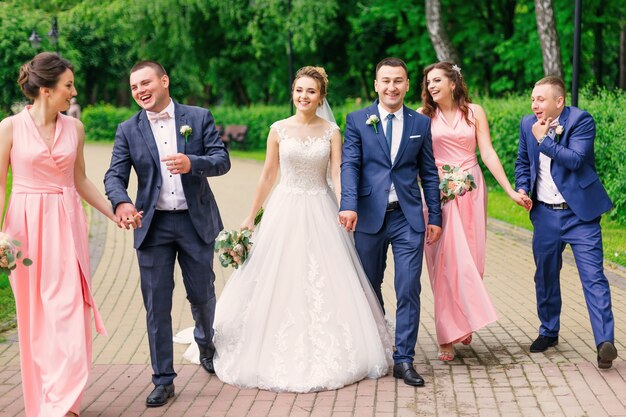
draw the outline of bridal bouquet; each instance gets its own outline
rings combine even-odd
[[[231,266],[236,269],[243,264],[249,255],[252,245],[251,239],[252,235],[252,231],[247,228],[242,230],[224,230],[220,232],[215,242],[215,252],[219,254],[218,258],[221,264],[224,268]],[[255,226],[260,222],[263,215],[263,208],[262,206],[256,214],[254,222]]]
[[[443,204],[455,199],[457,196],[461,196],[470,191],[476,188],[473,176],[466,171],[462,171],[457,167],[452,167],[449,165],[444,165],[442,168],[443,176],[439,185],[439,189],[441,190],[442,196],[441,200]]]
[[[21,261],[23,265],[30,266],[33,262],[28,258],[22,259],[22,252],[18,249],[21,244],[19,241],[13,239],[8,235],[4,233],[0,233],[0,275],[4,275],[9,276],[16,267],[18,261]]]

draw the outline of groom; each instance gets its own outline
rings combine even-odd
[[[408,71],[405,63],[397,58],[384,58],[376,67],[375,89],[379,98],[368,108],[347,115],[341,170],[341,202],[339,221],[347,230],[354,230],[356,248],[368,278],[383,307],[382,288],[388,245],[392,245],[395,269],[394,283],[397,301],[395,346],[393,375],[409,385],[424,386],[424,380],[413,368],[414,351],[419,327],[421,276],[424,241],[430,245],[440,238],[442,224],[438,173],[433,156],[430,128],[430,119],[404,106],[403,101],[409,87]],[[425,226],[418,176],[420,178],[428,210],[428,227]]]
[[[542,352],[557,344],[560,327],[561,297],[559,278],[562,264],[562,253],[566,244],[570,244],[578,269],[595,339],[598,367],[602,369],[610,368],[618,355],[614,344],[614,324],[609,283],[603,271],[603,251],[600,221],[601,215],[612,208],[612,203],[598,176],[595,166],[594,145],[596,128],[592,115],[575,107],[565,106],[565,85],[559,77],[549,75],[536,83],[531,96],[533,114],[526,116],[521,120],[518,156],[515,169],[516,185],[519,192],[531,196],[534,204],[530,214],[534,229],[532,246],[536,266],[535,279],[537,310],[541,324],[538,337],[530,346],[530,352]]]
[[[146,399],[146,407],[163,406],[174,393],[174,378],[171,313],[174,284],[173,274],[176,257],[182,270],[183,281],[195,323],[194,336],[200,350],[200,363],[207,372],[213,373],[213,323],[216,303],[214,287],[215,276],[212,269],[215,237],[223,227],[215,200],[206,177],[224,175],[230,168],[229,155],[218,135],[211,113],[205,109],[182,105],[173,101],[169,94],[169,78],[161,65],[153,61],[143,61],[135,65],[130,71],[130,85],[133,98],[143,110],[118,126],[110,167],[105,176],[105,189],[117,215],[125,222],[127,228],[134,228],[134,246],[137,252],[143,299],[146,310],[148,335],[155,388]],[[137,196],[134,205],[127,192],[131,166],[135,170],[138,180]]]

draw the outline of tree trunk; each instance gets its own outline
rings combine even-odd
[[[426,15],[427,25],[431,41],[439,61],[449,61],[453,63],[459,63],[458,55],[451,43],[443,27],[443,21],[441,17],[441,7],[440,0],[426,0]]]
[[[556,75],[562,78],[563,73],[560,50],[556,29],[554,15],[553,4],[552,0],[535,0],[536,19],[539,37],[542,50],[544,75]]]

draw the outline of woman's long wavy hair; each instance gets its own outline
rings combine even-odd
[[[428,73],[435,69],[439,69],[443,71],[445,76],[453,82],[455,87],[452,91],[452,98],[461,111],[467,123],[471,125],[472,123],[469,118],[469,114],[470,110],[468,106],[471,102],[465,82],[460,70],[455,69],[453,63],[443,61],[432,64],[426,67],[423,72],[422,91],[421,95],[422,101],[422,111],[424,115],[433,118],[436,112],[437,105],[434,101],[428,90],[427,83],[427,77]]]

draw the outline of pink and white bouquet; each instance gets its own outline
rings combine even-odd
[[[30,266],[33,262],[28,258],[22,258],[22,252],[18,249],[22,244],[18,241],[13,239],[5,233],[0,233],[0,275],[4,275],[9,276],[16,267],[18,262],[22,262],[23,265]]]
[[[231,266],[236,269],[243,264],[248,257],[252,247],[251,237],[252,239],[252,231],[248,229],[241,230],[225,230],[221,231],[215,241],[215,252],[219,253],[218,258],[221,264],[224,268]],[[264,210],[261,206],[255,217],[254,224],[258,225],[263,215]]]
[[[461,170],[457,166],[453,167],[449,165],[445,165],[441,168],[443,174],[439,186],[442,195],[441,200],[443,204],[455,199],[458,196],[462,196],[467,192],[471,191],[477,187],[473,177],[469,172]]]

